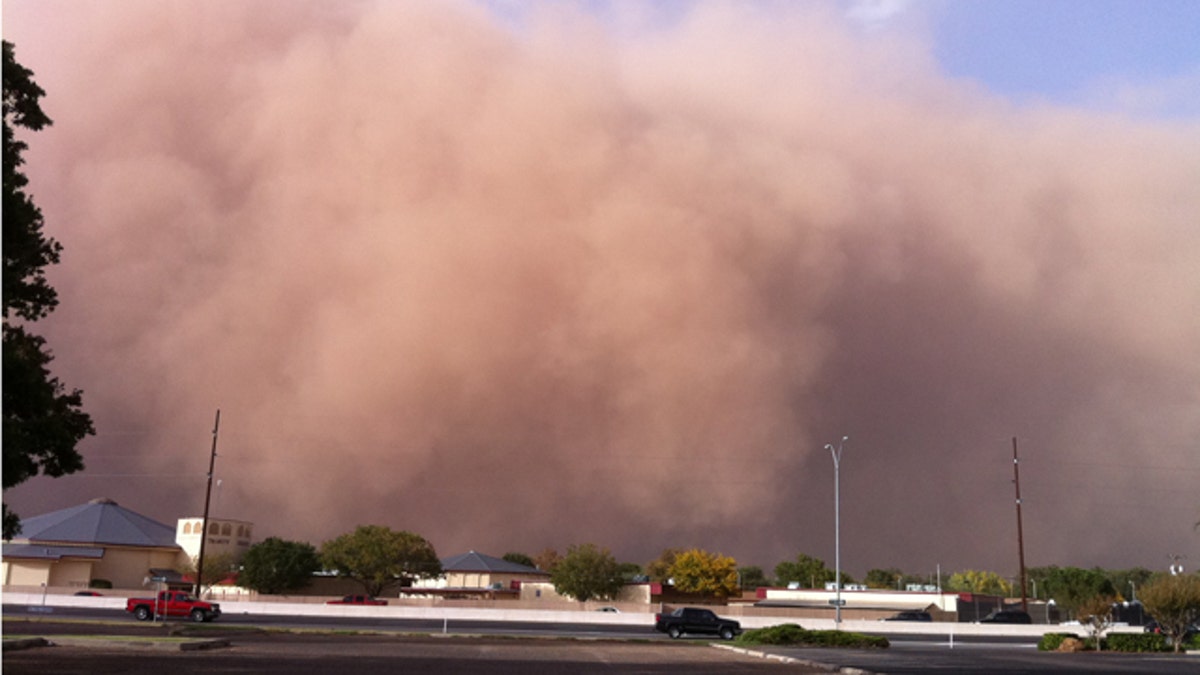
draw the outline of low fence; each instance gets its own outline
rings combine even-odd
[[[435,606],[419,606],[389,598],[388,606],[325,605],[330,598],[266,596],[254,600],[217,600],[225,614],[251,614],[263,616],[310,616],[416,619],[442,621],[445,630],[452,630],[455,621],[501,621],[547,623],[582,623],[652,627],[653,619],[649,614],[657,609],[643,607],[640,611],[597,612],[586,604],[572,603],[553,608],[520,608],[510,601],[498,602],[486,607],[451,605],[463,601],[447,601]],[[881,634],[898,633],[943,636],[950,640],[959,635],[1024,635],[1036,637],[1048,632],[1073,632],[1086,635],[1087,629],[1078,625],[1016,625],[939,622],[893,622],[855,618],[842,620],[841,630]],[[68,593],[36,592],[19,592],[6,589],[1,597],[4,604],[27,605],[52,614],[55,607],[88,607],[124,610],[128,597],[148,597],[153,594],[145,590],[104,589],[101,596],[78,596]],[[809,629],[832,629],[836,627],[833,617],[800,617],[782,608],[745,607],[731,607],[718,613],[738,619],[744,629],[761,628],[786,623],[797,623]],[[1109,629],[1108,634],[1142,632],[1142,627],[1118,625]]]

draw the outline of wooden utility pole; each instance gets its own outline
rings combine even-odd
[[[214,425],[209,467],[207,477],[207,487],[205,504],[202,523],[200,548],[196,568],[196,580],[194,594],[198,599],[201,595],[203,568],[204,564],[205,544],[208,537],[208,525],[214,469],[215,463],[220,416],[220,412],[218,408]]]
[[[1017,448],[1017,437],[1012,438],[1013,451],[1014,479],[1016,498],[1017,531],[1021,594],[1021,602],[1022,610],[1027,612],[1028,608],[1026,571],[1023,544],[1023,538],[1021,508],[1021,498],[1019,480],[1019,464]]]

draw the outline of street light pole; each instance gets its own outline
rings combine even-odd
[[[848,436],[844,436],[836,449],[830,444],[826,444],[825,448],[829,450],[833,459],[835,474],[835,599],[835,628],[840,629],[842,608],[841,591],[840,556],[840,461],[844,444],[848,440]]]

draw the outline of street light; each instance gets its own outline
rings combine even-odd
[[[848,440],[848,436],[844,436],[836,449],[830,444],[826,444],[825,448],[829,450],[833,459],[835,474],[835,587],[836,591],[835,600],[835,628],[840,629],[842,605],[841,594],[840,553],[840,460],[844,443]]]

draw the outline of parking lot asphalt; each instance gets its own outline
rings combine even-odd
[[[212,632],[208,639],[228,639],[227,648],[192,651],[130,648],[129,635],[142,627],[131,625],[119,641],[80,646],[78,626],[57,635],[64,645],[5,651],[3,668],[6,675],[153,673],[204,673],[208,674],[275,673],[447,673],[453,675],[537,673],[552,675],[586,675],[592,673],[644,673],[649,675],[685,672],[702,674],[816,673],[828,670],[712,648],[704,642],[683,642],[552,639],[315,634],[264,632]],[[54,626],[42,623],[35,627],[52,642],[56,641]],[[26,627],[5,621],[5,634],[25,631]],[[157,630],[147,634],[157,638],[164,633]]]

